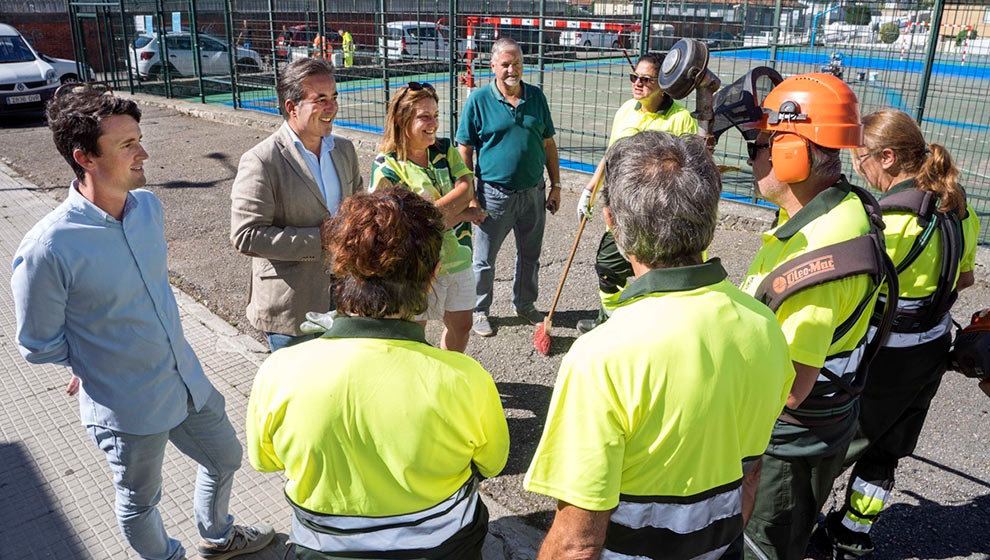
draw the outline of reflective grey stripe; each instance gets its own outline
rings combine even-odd
[[[479,498],[476,481],[473,477],[450,497],[435,506],[418,512],[386,517],[347,516],[321,515],[295,507],[290,536],[292,541],[306,548],[327,553],[341,552],[428,549],[440,546],[474,520]],[[303,520],[318,527],[309,527]]]
[[[911,347],[930,342],[939,338],[951,330],[952,323],[950,314],[946,313],[942,318],[940,322],[931,329],[927,331],[919,333],[901,333],[891,332],[883,347],[891,348],[900,348]],[[902,308],[899,301],[898,309]]]
[[[602,553],[600,557],[603,560],[653,560],[647,557],[637,555],[635,556],[627,555],[611,551],[606,549]],[[716,550],[699,555],[690,560],[714,560],[720,558],[730,545],[725,545]]]
[[[649,503],[620,501],[611,517],[611,521],[633,529],[648,527],[667,529],[680,534],[687,534],[702,530],[718,520],[741,514],[742,486],[732,490],[721,493],[699,502],[686,504],[649,502]]]

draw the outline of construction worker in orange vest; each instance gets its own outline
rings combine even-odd
[[[312,56],[315,58],[332,58],[333,47],[329,40],[325,38],[322,34],[318,33],[317,34],[313,42],[313,52]]]

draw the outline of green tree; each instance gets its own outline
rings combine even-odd
[[[880,27],[879,34],[881,41],[886,44],[892,44],[897,41],[900,34],[900,31],[897,22],[889,22],[884,24]]]
[[[955,47],[960,47],[967,38],[967,35],[970,40],[977,38],[977,33],[976,29],[968,30],[960,30],[956,37],[955,42]]]
[[[869,6],[859,5],[852,5],[847,8],[845,14],[845,20],[847,24],[854,25],[868,25],[872,18],[872,13]]]

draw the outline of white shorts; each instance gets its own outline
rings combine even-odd
[[[442,320],[445,312],[452,312],[473,310],[475,304],[476,294],[475,276],[472,267],[462,271],[438,276],[434,281],[429,296],[429,306],[426,312],[417,316],[416,320],[420,321],[431,320]]]

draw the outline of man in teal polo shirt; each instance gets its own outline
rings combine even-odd
[[[559,161],[554,137],[555,131],[546,99],[540,88],[522,82],[522,55],[518,44],[510,38],[500,38],[492,47],[491,66],[496,80],[472,92],[466,102],[455,138],[464,161],[478,179],[477,198],[489,217],[475,229],[473,267],[476,278],[476,300],[473,331],[480,336],[494,335],[488,316],[492,300],[495,260],[501,244],[510,231],[514,233],[517,249],[513,290],[513,303],[517,314],[535,325],[545,318],[535,307],[538,291],[539,259],[542,247],[546,211],[556,212],[560,201]],[[546,192],[543,176],[545,166],[552,188]],[[473,157],[476,148],[478,152],[477,165]]]

